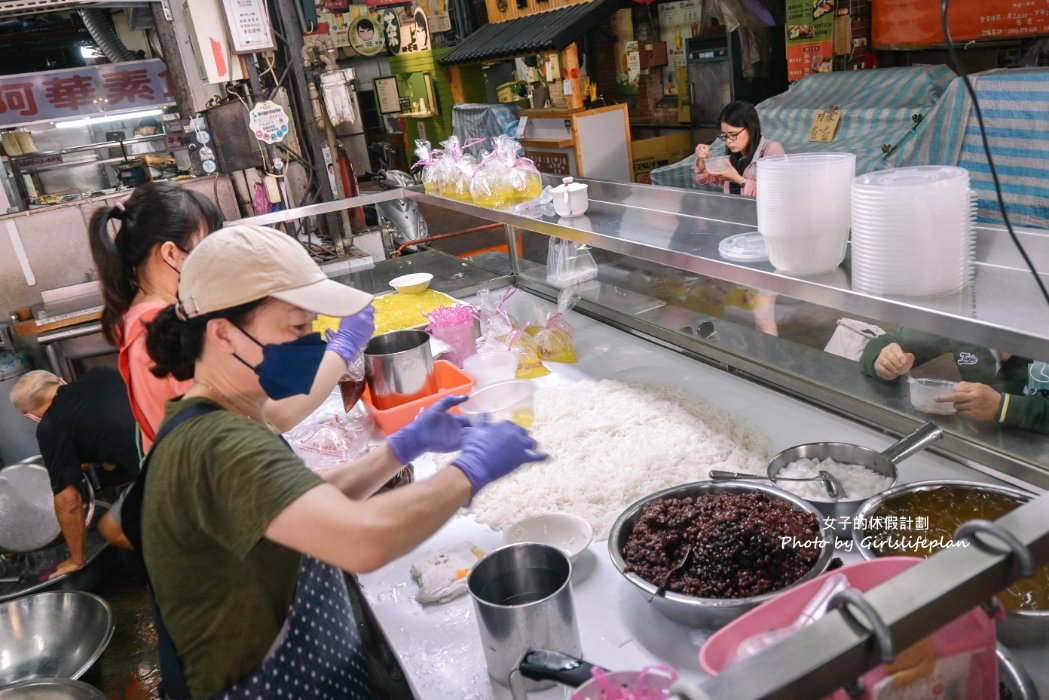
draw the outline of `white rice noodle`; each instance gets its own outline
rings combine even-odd
[[[527,465],[482,490],[475,498],[471,509],[479,521],[502,531],[523,518],[549,512],[568,512],[581,516],[591,524],[598,539],[606,539],[612,523],[625,508],[641,498],[668,487],[707,479],[710,468],[765,475],[770,449],[766,437],[746,421],[681,390],[659,385],[630,384],[612,380],[584,381],[538,388],[535,399],[535,422],[531,433],[550,457],[546,462]]]

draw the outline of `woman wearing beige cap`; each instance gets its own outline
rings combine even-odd
[[[209,235],[189,254],[182,271],[177,304],[161,313],[149,330],[148,347],[158,369],[195,382],[183,398],[169,404],[166,420],[125,507],[125,528],[145,564],[155,596],[164,688],[171,697],[273,698],[375,698],[341,572],[368,572],[409,551],[436,530],[479,489],[522,464],[545,459],[525,430],[511,423],[471,426],[468,420],[447,411],[466,397],[446,397],[371,453],[322,477],[308,470],[267,423],[262,410],[268,395],[300,389],[311,381],[325,343],[309,332],[314,313],[348,317],[370,304],[371,296],[327,279],[295,240],[272,229],[237,225]],[[461,452],[452,464],[426,480],[372,497],[403,465],[427,451]]]

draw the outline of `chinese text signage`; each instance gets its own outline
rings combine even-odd
[[[788,78],[792,83],[811,73],[829,72],[832,66],[833,50],[833,27],[835,0],[787,0],[787,17],[786,36],[788,71]]]
[[[949,24],[952,40],[958,42],[982,39],[1018,38],[1049,34],[1049,0],[999,0],[995,2],[984,0],[951,0],[949,8]],[[926,46],[945,42],[941,26],[941,0],[880,0],[873,4],[873,18],[872,37],[874,46],[878,48]]]
[[[135,111],[174,104],[174,96],[166,65],[160,60],[137,61],[24,74],[0,76],[0,127],[5,128],[41,122],[81,118],[107,112]]]

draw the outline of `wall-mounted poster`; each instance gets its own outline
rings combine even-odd
[[[359,54],[363,56],[373,56],[381,52],[384,48],[384,38],[380,27],[377,22],[367,15],[356,19],[349,25],[348,33],[349,45]]]
[[[451,19],[448,10],[448,0],[419,0],[419,7],[423,9],[426,15],[428,27],[431,34],[445,32],[451,30]]]
[[[429,29],[427,18],[425,12],[420,8],[416,8],[414,15],[414,21],[411,27],[411,34],[410,51],[422,51],[431,49]]]
[[[385,8],[382,12],[382,32],[387,52],[391,55],[396,55],[400,53],[401,49],[401,25],[396,8]]]
[[[833,54],[833,27],[835,0],[787,0],[787,18],[786,35],[788,70],[788,78],[792,83],[811,73],[831,71]]]
[[[378,104],[380,113],[385,114],[397,113],[402,111],[401,100],[396,76],[389,76],[387,77],[377,78],[373,80],[374,91]]]

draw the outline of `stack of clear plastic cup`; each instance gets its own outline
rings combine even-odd
[[[757,220],[759,232],[764,236],[771,264],[779,271],[790,274],[815,275],[830,272],[839,266],[846,256],[850,222],[850,187],[855,174],[855,155],[851,153],[805,153],[766,158],[757,161]]]
[[[874,294],[906,296],[934,296],[958,292],[968,284],[973,274],[973,225],[975,205],[970,192],[968,171],[958,167],[933,165],[902,168],[870,173],[857,177],[852,186],[852,286],[858,291]]]

